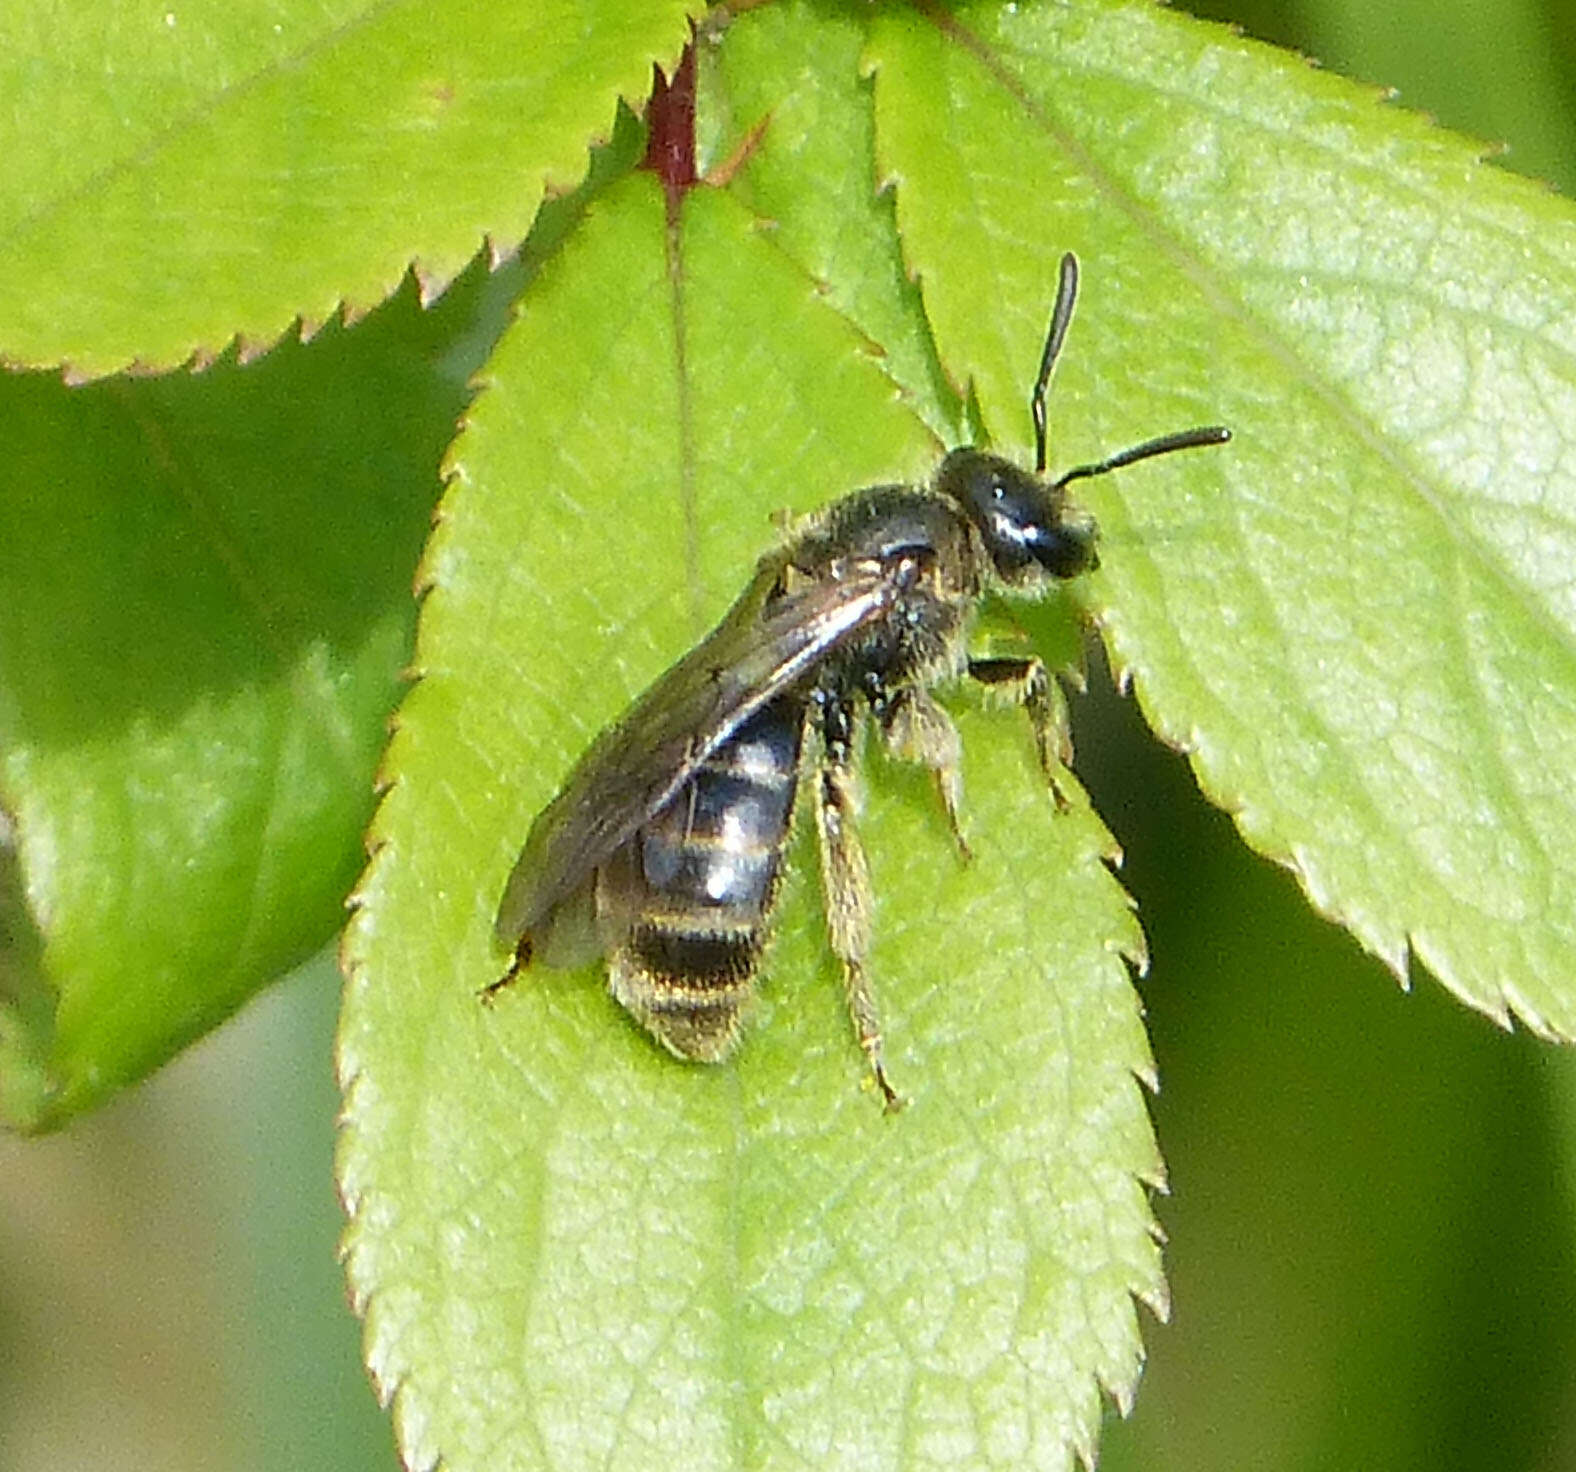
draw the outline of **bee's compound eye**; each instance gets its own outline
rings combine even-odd
[[[1037,563],[1053,576],[1060,578],[1073,578],[1098,566],[1092,529],[1065,523],[1036,528],[1033,536],[1026,540],[1026,545]]]

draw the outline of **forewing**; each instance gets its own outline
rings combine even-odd
[[[768,563],[715,629],[649,687],[619,721],[602,732],[571,773],[559,793],[535,821],[509,879],[494,926],[499,940],[512,949],[651,815],[665,806],[704,759],[756,710],[806,676],[820,660],[889,611],[898,593],[895,581],[878,570],[815,583],[767,603],[766,594],[780,569]]]

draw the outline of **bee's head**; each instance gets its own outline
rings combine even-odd
[[[1046,397],[1051,374],[1070,324],[1077,292],[1078,264],[1070,252],[1062,257],[1058,290],[1030,403],[1035,432],[1036,471],[1034,475],[998,456],[976,448],[958,448],[947,455],[937,475],[936,490],[957,500],[977,527],[999,576],[1008,587],[1026,591],[1044,583],[1046,578],[1069,579],[1098,566],[1093,522],[1068,515],[1064,488],[1073,480],[1104,474],[1145,459],[1183,449],[1225,443],[1231,433],[1221,426],[1209,426],[1161,436],[1094,463],[1077,465],[1053,481],[1045,479],[1047,459]]]
[[[1048,483],[1001,457],[982,450],[965,448],[949,452],[937,474],[936,489],[959,503],[978,530],[999,576],[1008,587],[1027,588],[1049,577],[1066,580],[1098,566],[1093,523],[1069,517],[1061,484]]]

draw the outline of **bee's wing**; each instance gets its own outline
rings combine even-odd
[[[597,738],[568,777],[562,789],[534,823],[508,881],[495,922],[496,937],[510,948],[535,928],[650,816],[667,805],[704,759],[758,709],[808,674],[823,657],[889,611],[898,593],[898,581],[879,567],[820,582],[766,602],[780,567],[769,560],[718,626],[693,650],[659,677],[620,719]]]

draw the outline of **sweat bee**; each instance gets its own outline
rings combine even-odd
[[[809,738],[813,751],[812,791],[829,946],[841,963],[853,1028],[889,1110],[902,1103],[886,1075],[875,996],[864,965],[871,932],[869,875],[854,823],[854,761],[863,725],[872,719],[893,754],[930,769],[960,850],[960,737],[931,687],[964,676],[1014,697],[1027,711],[1043,771],[1059,804],[1055,773],[1065,745],[1045,666],[1037,657],[971,658],[968,638],[975,608],[989,591],[1033,597],[1096,566],[1095,528],[1066,505],[1066,486],[1171,451],[1224,443],[1230,431],[1216,425],[1169,434],[1046,480],[1046,392],[1074,310],[1078,261],[1067,253],[1030,403],[1037,447],[1034,474],[979,447],[957,448],[945,456],[930,486],[878,485],[859,490],[807,518],[759,561],[752,580],[718,625],[595,740],[528,833],[496,913],[495,936],[515,955],[510,971],[483,993],[491,996],[533,961],[567,967],[606,954],[611,995],[666,1048],[684,1060],[720,1062],[736,1045],[768,929]]]

